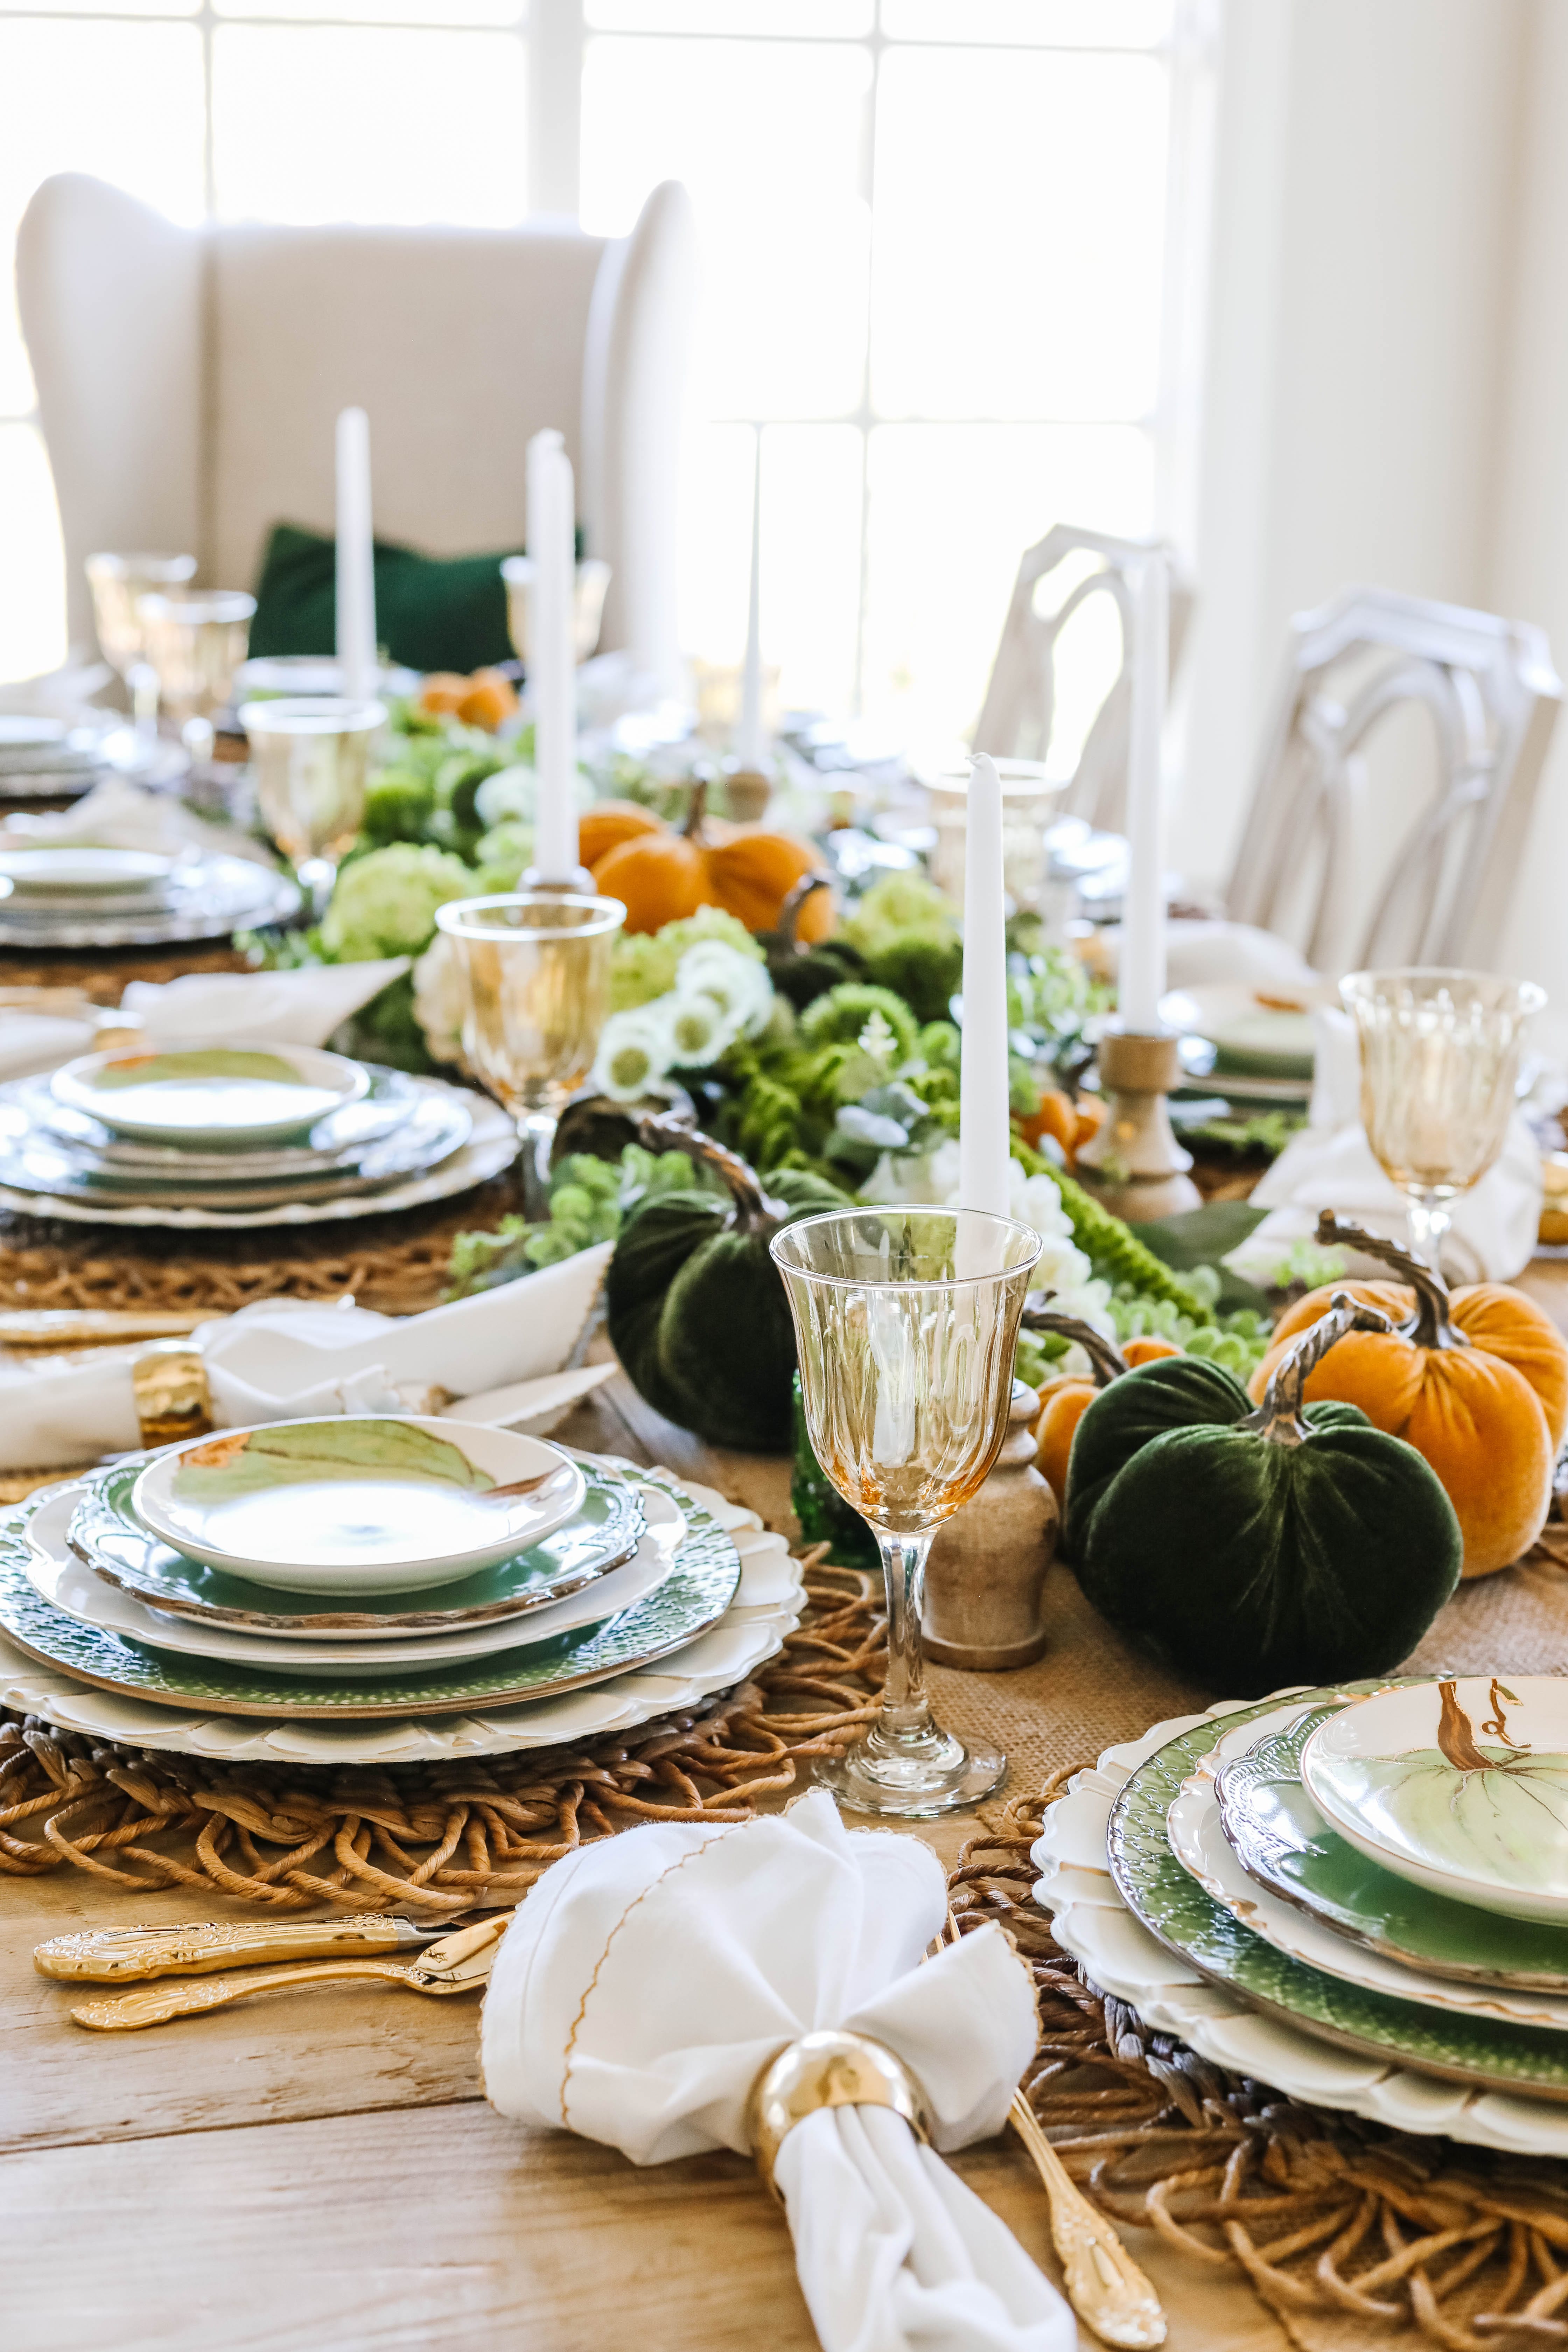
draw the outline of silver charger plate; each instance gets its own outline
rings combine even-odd
[[[79,1187],[60,1193],[5,1180],[4,1157],[0,1157],[0,1209],[33,1217],[95,1224],[190,1230],[245,1229],[304,1224],[393,1213],[448,1197],[489,1181],[511,1164],[519,1150],[517,1129],[509,1117],[489,1098],[433,1078],[411,1081],[422,1089],[458,1100],[472,1119],[469,1139],[437,1166],[371,1191],[348,1192],[340,1187],[331,1198],[307,1201],[295,1198],[263,1207],[245,1208],[233,1202],[210,1205],[151,1201],[116,1205],[95,1188]],[[6,1103],[14,1104],[16,1087],[26,1081],[13,1081],[0,1087],[0,1137],[5,1129]]]
[[[102,1168],[151,1180],[174,1177],[236,1181],[355,1168],[368,1148],[392,1135],[423,1099],[422,1081],[391,1067],[363,1063],[370,1083],[365,1095],[319,1119],[304,1143],[204,1150],[142,1142],[114,1133],[89,1113],[58,1100],[49,1073],[13,1083],[14,1098],[24,1105],[35,1125],[63,1144],[88,1152]]]
[[[153,945],[226,936],[237,929],[288,920],[300,909],[300,892],[289,876],[252,860],[221,854],[202,858],[171,875],[164,901],[116,912],[100,908],[61,914],[43,906],[19,906],[16,895],[0,902],[0,946],[36,949]]]
[[[118,713],[103,713],[111,724],[100,737],[93,758],[85,763],[74,759],[45,764],[0,764],[0,801],[79,798],[108,778],[116,774],[152,789],[167,788],[182,781],[190,772],[190,758],[182,744],[162,739],[145,740]]]

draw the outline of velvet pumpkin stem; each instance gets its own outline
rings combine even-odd
[[[681,829],[683,837],[700,844],[706,810],[708,785],[706,778],[700,777],[693,782],[686,818]]]
[[[1055,1292],[1031,1293],[1020,1318],[1023,1327],[1033,1331],[1057,1333],[1077,1342],[1089,1358],[1096,1389],[1103,1389],[1129,1369],[1120,1349],[1091,1325],[1080,1318],[1050,1308],[1047,1303]]]
[[[1334,1345],[1349,1332],[1359,1329],[1391,1334],[1397,1328],[1390,1317],[1342,1291],[1334,1293],[1329,1310],[1299,1339],[1277,1366],[1258,1409],[1237,1422],[1237,1428],[1257,1432],[1267,1441],[1294,1446],[1305,1442],[1312,1433],[1303,1415],[1304,1388],[1311,1371]]]
[[[1416,1305],[1415,1314],[1394,1328],[1416,1346],[1427,1349],[1464,1348],[1472,1344],[1449,1318],[1450,1294],[1440,1272],[1395,1243],[1337,1217],[1331,1210],[1320,1213],[1315,1238],[1321,1246],[1339,1244],[1387,1264],[1415,1292]]]
[[[676,1150],[687,1155],[699,1168],[720,1178],[732,1197],[731,1230],[766,1238],[788,1219],[787,1207],[764,1193],[759,1176],[748,1162],[710,1137],[665,1117],[647,1116],[638,1122],[638,1139],[647,1150],[659,1152]]]
[[[803,954],[810,951],[796,939],[796,925],[800,912],[809,898],[820,889],[832,887],[831,877],[819,869],[805,873],[790,888],[782,903],[775,936],[778,948],[784,952]]]

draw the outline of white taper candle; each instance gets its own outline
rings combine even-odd
[[[1166,698],[1169,621],[1169,571],[1164,551],[1154,551],[1142,564],[1136,593],[1127,803],[1128,868],[1122,909],[1118,987],[1118,1013],[1121,1027],[1134,1034],[1152,1034],[1160,1027],[1158,1007],[1165,989],[1164,824],[1162,754]]]
[[[1002,807],[1001,782],[992,758],[978,754],[973,761],[967,790],[963,934],[959,1205],[1005,1217],[1008,1214],[1010,1140]]]
[[[545,880],[569,880],[577,870],[576,736],[574,606],[575,583],[574,475],[560,432],[546,430],[532,436],[528,448],[528,545],[533,562],[529,632],[531,661],[528,685],[534,715],[536,787],[533,866]]]
[[[349,407],[339,413],[336,426],[336,646],[343,695],[360,701],[374,695],[378,674],[373,555],[373,517],[368,419],[363,408]]]
[[[761,593],[761,530],[762,509],[761,430],[755,436],[748,622],[747,637],[742,675],[739,720],[733,749],[741,768],[755,772],[761,765],[765,751],[762,713]]]

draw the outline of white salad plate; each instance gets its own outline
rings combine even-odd
[[[1568,1922],[1568,1682],[1551,1675],[1525,1675],[1501,1681],[1483,1676],[1450,1677],[1374,1693],[1321,1724],[1302,1748],[1301,1778],[1314,1802],[1338,1833],[1364,1855],[1396,1875],[1446,1896],[1507,1916],[1554,1924]]]
[[[1295,1960],[1373,1992],[1383,1993],[1446,2012],[1499,2020],[1562,2032],[1568,2030],[1568,1997],[1452,1980],[1382,1955],[1278,1896],[1252,1878],[1225,1835],[1215,1786],[1215,1771],[1231,1758],[1231,1742],[1223,1740],[1184,1784],[1166,1820],[1171,1850],[1197,1883],[1240,1923]],[[1258,1737],[1288,1727],[1300,1710],[1289,1706],[1276,1717],[1265,1717],[1230,1737],[1239,1749]]]
[[[416,1590],[457,1581],[529,1549],[574,1517],[586,1494],[583,1471],[558,1446],[507,1430],[422,1416],[341,1414],[218,1433],[156,1455],[136,1479],[130,1505],[139,1522],[187,1558],[270,1589],[343,1595]]]
[[[1221,1067],[1280,1080],[1310,1080],[1314,1059],[1312,1009],[1317,1003],[1330,1001],[1320,988],[1310,985],[1297,989],[1285,984],[1257,990],[1237,985],[1212,984],[1169,992],[1159,1007],[1162,1024],[1184,1036],[1201,1038],[1213,1045]]]
[[[162,944],[225,937],[237,930],[286,921],[300,910],[300,891],[288,875],[257,859],[218,853],[177,862],[156,895],[84,891],[47,894],[14,891],[0,909],[0,945],[44,947],[121,947]]]
[[[0,874],[10,879],[16,892],[23,895],[110,893],[147,897],[166,882],[177,861],[171,856],[151,852],[83,845],[0,849]]]
[[[668,1576],[685,1526],[684,1516],[662,1489],[642,1488],[647,1530],[632,1559],[579,1591],[518,1619],[384,1642],[266,1639],[226,1626],[208,1624],[149,1607],[81,1562],[68,1548],[68,1530],[83,1491],[79,1483],[61,1487],[27,1525],[27,1576],[42,1599],[82,1624],[164,1651],[253,1667],[263,1673],[374,1679],[425,1666],[447,1664],[536,1646],[581,1627],[601,1622],[649,1596]]]
[[[7,1097],[23,1105],[32,1121],[52,1139],[89,1157],[95,1168],[151,1177],[212,1178],[231,1181],[325,1171],[355,1164],[366,1148],[387,1138],[433,1097],[426,1082],[394,1069],[366,1063],[367,1094],[324,1117],[299,1141],[254,1147],[237,1143],[210,1151],[182,1144],[147,1143],[116,1135],[98,1119],[56,1098],[48,1075],[13,1082]]]
[[[367,1092],[370,1079],[363,1066],[321,1049],[270,1043],[254,1045],[174,1045],[140,1049],[121,1047],[79,1057],[55,1073],[52,1084],[56,1097],[116,1132],[142,1142],[191,1145],[208,1151],[230,1142],[253,1147],[296,1137]]]

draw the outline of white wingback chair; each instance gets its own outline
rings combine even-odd
[[[628,237],[610,240],[563,228],[177,226],[120,190],[74,173],[41,184],[20,226],[17,294],[64,529],[73,645],[93,639],[83,559],[95,549],[182,549],[197,554],[205,583],[251,586],[272,524],[286,520],[330,532],[334,526],[333,418],[345,404],[363,405],[370,418],[377,533],[443,556],[519,544],[526,535],[526,443],[541,426],[560,428],[574,464],[586,550],[614,567],[600,645],[634,650],[659,678],[674,678],[678,657],[675,579],[679,446],[697,261],[691,205],[679,183],[657,187]]]

